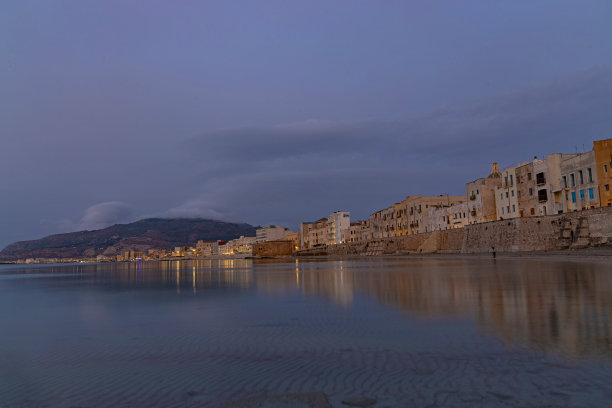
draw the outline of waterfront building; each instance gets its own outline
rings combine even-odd
[[[612,139],[604,139],[606,140],[594,141],[593,144],[593,148],[595,159],[596,175],[598,182],[598,187],[601,206],[612,206]]]
[[[561,162],[561,177],[563,210],[565,212],[595,208],[600,206],[599,190],[597,181],[596,164],[594,151],[590,151],[582,154],[567,155],[563,155]]]
[[[226,251],[229,254],[251,254],[253,245],[256,241],[256,237],[248,237],[242,236],[229,242],[228,240]]]
[[[261,227],[256,230],[256,242],[260,242],[278,240],[283,240],[289,234],[294,233],[287,228],[280,226],[270,225]]]
[[[365,242],[370,240],[372,236],[370,229],[369,220],[363,220],[359,221],[350,223],[348,235],[348,242],[354,243],[361,242]]]
[[[494,162],[491,167],[491,173],[485,178],[480,178],[466,184],[466,196],[468,200],[468,208],[469,212],[468,217],[469,223],[481,223],[497,220],[496,201],[495,189],[501,186],[501,173],[499,169],[498,163]]]
[[[462,228],[470,223],[470,203],[466,201],[451,204],[450,206],[446,205],[430,206],[428,215],[426,218],[426,223],[425,228],[428,232],[432,231]]]
[[[515,167],[516,181],[516,191],[519,213],[519,217],[527,217],[536,215],[537,200],[536,187],[533,162],[526,162]]]
[[[438,214],[433,213],[437,210],[466,202],[466,196],[458,196],[440,195],[438,196],[409,196],[400,203],[402,222],[400,230],[403,235],[410,235],[423,233],[441,229],[451,229],[450,219],[445,219],[448,224],[443,225],[437,221]]]
[[[348,232],[350,225],[350,212],[344,211],[336,211],[329,216],[327,226],[328,224],[328,236],[327,245],[340,244],[347,242],[347,238]]]
[[[370,215],[369,222],[372,234],[372,239],[380,239],[395,236],[394,233],[395,228],[394,219],[395,206],[391,206],[384,209],[378,211]]]
[[[300,248],[299,232],[293,232],[287,235],[286,234],[285,240],[293,242],[292,243],[292,245],[294,250],[299,250]]]
[[[516,167],[525,165],[527,163],[522,163],[517,166],[513,166],[505,168],[501,175],[501,185],[495,189],[495,198],[497,219],[499,220],[519,217],[520,214],[519,209],[517,189],[515,184],[516,178]]]
[[[322,218],[314,222],[301,222],[299,233],[299,245],[301,249],[307,249],[319,246],[323,246],[326,245],[328,233],[328,218]]]
[[[207,242],[200,240],[196,244],[196,253],[198,256],[207,257],[219,254],[219,243],[226,243],[222,241]]]

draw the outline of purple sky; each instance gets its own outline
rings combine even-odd
[[[80,229],[92,229],[149,216],[194,216],[296,227],[300,220],[313,220],[337,210],[350,210],[353,218],[362,218],[411,194],[464,194],[464,183],[488,174],[490,163],[497,160],[502,167],[548,153],[588,150],[594,140],[612,137],[612,1],[598,1],[328,1],[61,1],[3,0],[0,4],[0,247],[11,242]]]

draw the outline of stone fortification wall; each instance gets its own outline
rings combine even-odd
[[[438,252],[443,253],[460,253],[462,249],[464,234],[464,229],[462,228],[460,229],[454,229],[450,230],[440,231],[440,244]]]
[[[604,245],[612,245],[612,206],[594,209],[548,216],[519,218],[469,225],[464,228],[463,241],[461,252],[468,253],[489,252],[494,246],[496,251],[505,252],[558,250],[590,247]]]
[[[293,242],[285,240],[280,240],[278,241],[268,241],[257,243],[253,245],[253,256],[266,257],[291,256],[293,251]]]

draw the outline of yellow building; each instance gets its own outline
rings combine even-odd
[[[300,225],[299,237],[300,245],[300,249],[307,249],[326,245],[328,234],[328,218],[322,218],[314,222],[302,222]]]
[[[612,139],[604,139],[606,140],[595,141],[593,142],[594,148],[599,195],[601,206],[612,206]]]

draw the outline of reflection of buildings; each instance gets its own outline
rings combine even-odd
[[[298,289],[309,295],[322,296],[343,305],[350,305],[358,293],[406,311],[413,315],[428,318],[456,316],[475,317],[483,329],[499,334],[510,343],[526,344],[544,349],[555,349],[570,355],[594,353],[612,354],[612,336],[610,322],[612,314],[612,281],[605,265],[597,264],[510,261],[498,264],[469,260],[408,260],[394,264],[374,262],[363,264],[347,261],[323,262],[298,262],[291,273],[266,272],[265,268],[256,274],[257,288],[276,293]]]
[[[306,295],[319,296],[345,306],[351,306],[358,294],[395,307],[421,318],[456,317],[474,317],[483,329],[501,336],[510,344],[526,344],[547,350],[557,350],[570,355],[601,354],[612,355],[612,282],[608,265],[592,263],[545,262],[512,260],[493,262],[488,260],[416,259],[399,258],[392,260],[349,261],[345,260],[279,262],[274,260],[221,259],[146,263],[121,263],[82,266],[78,268],[93,268],[95,279],[122,286],[169,287],[180,293],[197,294],[201,288],[254,288],[263,293],[279,294],[298,291]]]

